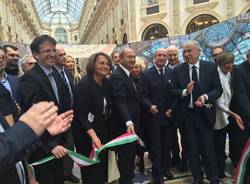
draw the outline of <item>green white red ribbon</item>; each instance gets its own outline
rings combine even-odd
[[[136,134],[126,133],[112,140],[104,145],[100,148],[99,149],[95,148],[93,148],[89,158],[71,150],[68,150],[68,156],[75,162],[80,166],[87,166],[99,163],[100,161],[99,156],[100,152],[106,149],[122,145],[130,143],[137,141],[141,146],[145,147],[145,146],[142,140]],[[30,164],[32,166],[39,165],[55,159],[55,157],[53,156],[49,156],[34,163]]]
[[[248,166],[247,165],[248,161],[250,158],[250,138],[248,138],[248,140],[245,146],[244,147],[240,160],[240,161],[238,165],[235,177],[235,184],[245,184],[244,181],[244,177],[250,174],[250,173],[246,173],[247,166],[248,167],[250,168],[250,166]]]

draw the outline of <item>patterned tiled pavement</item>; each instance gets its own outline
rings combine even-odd
[[[172,168],[171,170],[175,177],[171,180],[165,180],[165,184],[192,184],[193,180],[190,172],[179,173],[175,168]],[[145,160],[146,168],[145,174],[143,175],[138,172],[136,172],[134,180],[134,184],[151,184],[151,165],[150,161],[146,158]],[[233,170],[231,164],[230,165],[230,161],[227,160],[226,165],[226,173],[227,177],[221,180],[221,184],[233,184],[232,171]],[[79,172],[78,168],[75,167],[73,173],[75,174],[73,175],[79,176]],[[205,178],[204,180],[204,184],[209,184],[209,183]],[[113,182],[110,184],[118,184],[119,182],[115,181],[117,182]],[[65,182],[65,184],[71,184],[73,183],[68,182]]]

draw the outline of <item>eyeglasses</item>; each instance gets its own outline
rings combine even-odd
[[[56,53],[56,49],[48,49],[44,50],[40,50],[38,51],[46,54],[49,54]]]

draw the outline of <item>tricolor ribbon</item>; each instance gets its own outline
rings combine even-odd
[[[99,163],[100,162],[99,155],[104,149],[106,149],[122,145],[130,143],[137,141],[141,146],[145,147],[144,143],[143,142],[140,138],[140,137],[135,134],[127,133],[124,134],[112,140],[104,145],[98,149],[93,147],[90,155],[89,158],[71,150],[67,150],[68,152],[68,156],[75,162],[80,166],[87,166]],[[34,166],[39,165],[55,159],[55,157],[51,155],[51,156],[45,158],[31,164],[29,165]]]
[[[250,138],[248,138],[248,140],[245,146],[244,147],[240,160],[239,164],[238,164],[236,173],[235,178],[235,184],[245,184],[244,181],[245,176],[250,175],[250,173],[246,173],[247,166],[248,167],[250,168],[250,166],[248,166],[247,165],[248,161],[250,158]]]

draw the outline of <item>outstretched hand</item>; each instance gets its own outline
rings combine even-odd
[[[39,137],[49,125],[56,119],[57,115],[57,110],[58,110],[57,106],[55,106],[53,102],[40,102],[31,106],[19,119],[21,121],[28,125]]]
[[[72,120],[73,120],[73,110],[68,110],[70,111],[67,111],[57,116],[53,122],[47,127],[48,132],[52,135],[56,135],[64,132],[70,128]]]

